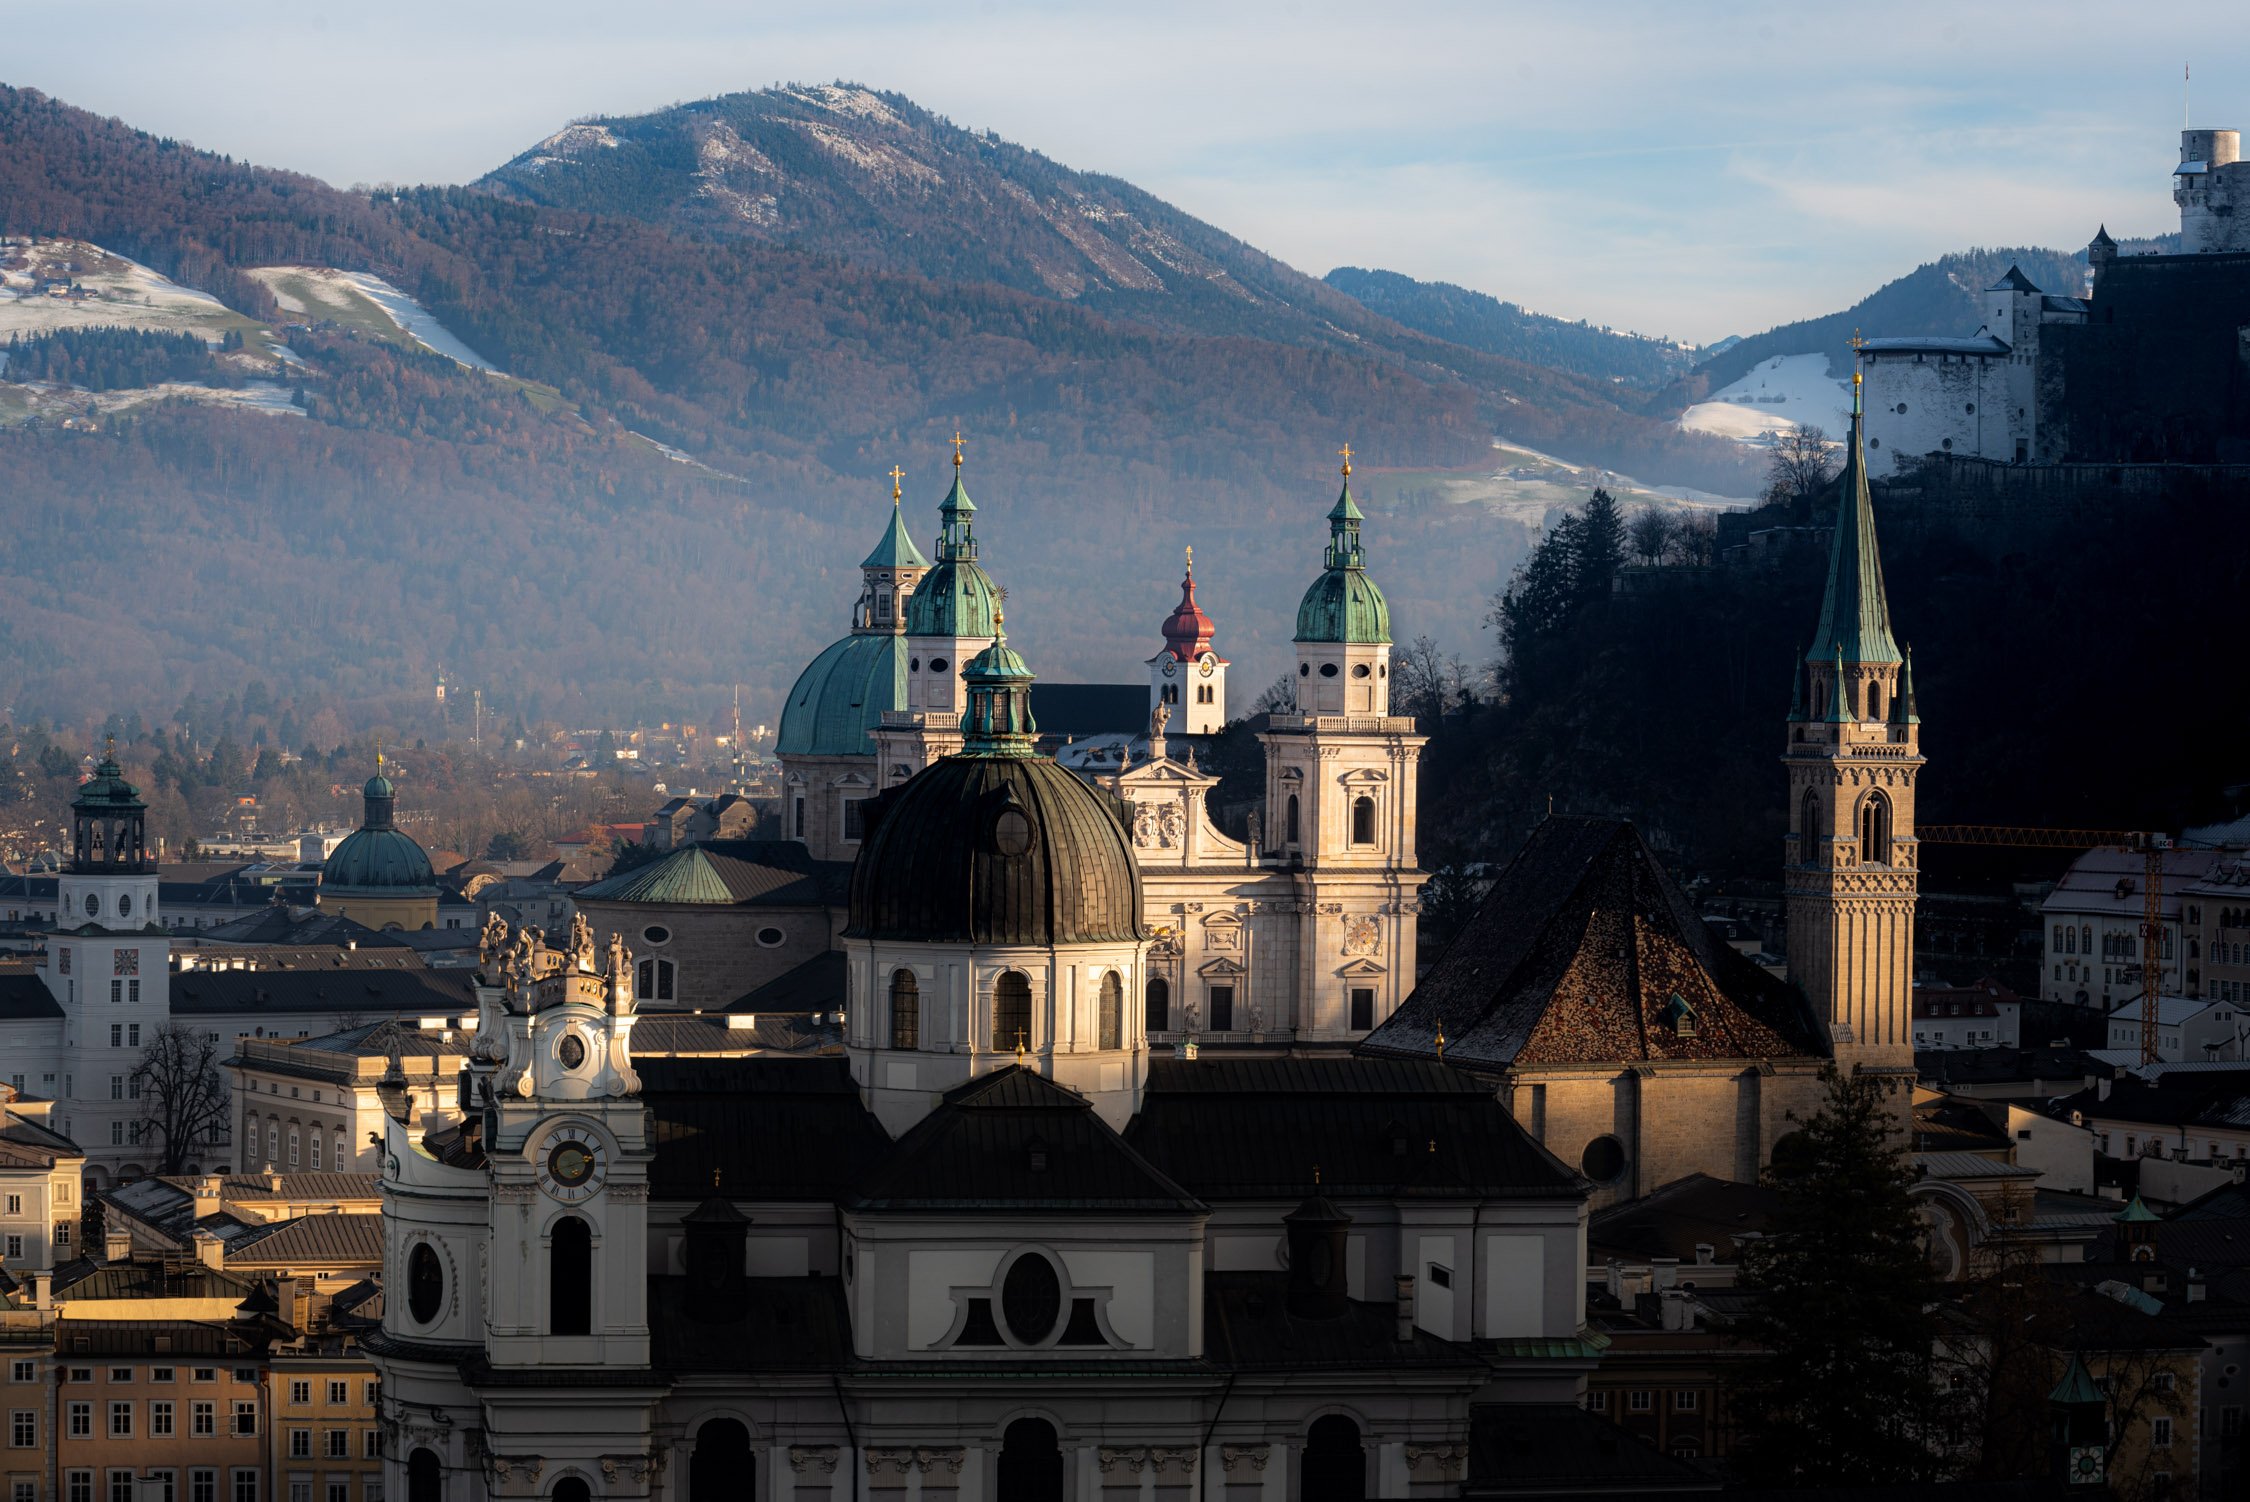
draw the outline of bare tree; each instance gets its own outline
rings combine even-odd
[[[1394,654],[1392,669],[1392,712],[1412,716],[1429,728],[1455,710],[1468,704],[1474,698],[1474,682],[1471,667],[1457,654],[1448,657],[1433,638],[1423,634]]]
[[[1296,701],[1296,690],[1292,680],[1286,672],[1264,689],[1253,702],[1250,711],[1252,715],[1268,713],[1287,713],[1294,712]]]
[[[1667,544],[1670,562],[1684,566],[1708,566],[1716,562],[1718,547],[1718,529],[1716,517],[1706,512],[1693,512],[1676,518]]]
[[[141,1103],[143,1141],[153,1144],[160,1174],[180,1174],[199,1144],[207,1146],[227,1141],[229,1091],[218,1067],[218,1043],[183,1023],[171,1022],[157,1030],[130,1075]]]
[[[1644,564],[1657,564],[1664,557],[1674,529],[1673,517],[1655,506],[1645,506],[1634,515],[1627,528],[1627,540],[1630,553]]]
[[[1834,476],[1831,448],[1823,428],[1801,424],[1777,431],[1768,467],[1766,500],[1784,504],[1816,496],[1828,486]]]

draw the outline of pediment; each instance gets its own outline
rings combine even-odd
[[[1198,968],[1197,974],[1206,977],[1218,977],[1239,976],[1246,973],[1246,967],[1239,961],[1220,955],[1208,961]]]
[[[1337,970],[1338,975],[1345,978],[1364,977],[1377,977],[1387,974],[1386,968],[1373,960],[1360,958],[1346,963]]]
[[[1346,785],[1380,784],[1390,781],[1389,773],[1379,768],[1357,768],[1340,774],[1338,781]]]

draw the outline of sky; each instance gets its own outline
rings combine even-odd
[[[2168,175],[2177,158],[2184,65],[2192,64],[2195,124],[2235,125],[2250,117],[2250,49],[2238,45],[2240,12],[2218,4],[1919,4],[1608,3],[1601,5],[1234,3],[759,4],[752,0],[395,1],[340,8],[305,0],[108,0],[99,27],[9,21],[30,0],[0,0],[0,79],[201,147],[347,184],[469,181],[574,118],[621,114],[782,82],[850,81],[897,91],[967,127],[989,128],[1072,167],[1121,176],[1314,275],[1348,263],[1465,285],[1546,313],[1698,342],[1837,310],[1932,257],[1977,245],[2082,246],[2103,222],[2120,237],[2176,229]]]

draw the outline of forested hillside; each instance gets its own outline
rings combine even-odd
[[[1441,282],[1424,282],[1389,271],[1344,267],[1331,270],[1324,281],[1375,311],[1421,333],[1474,349],[1599,380],[1654,389],[1686,371],[1694,361],[1693,352],[1678,345],[1537,314],[1472,289]]]

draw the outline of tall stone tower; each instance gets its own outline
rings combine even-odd
[[[1815,639],[1795,674],[1786,753],[1792,816],[1785,857],[1790,973],[1826,1024],[1840,1067],[1912,1074],[1910,991],[1918,872],[1914,793],[1922,761],[1910,663],[1891,632],[1865,463],[1857,371],[1850,443],[1842,475],[1826,590]]]

